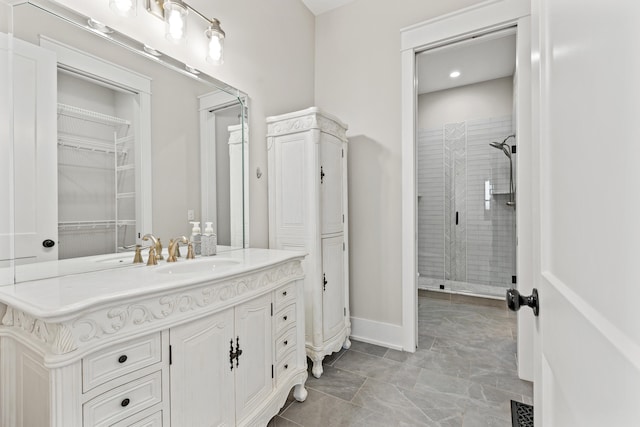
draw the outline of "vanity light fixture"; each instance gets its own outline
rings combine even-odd
[[[174,42],[180,42],[185,36],[187,28],[187,20],[188,10],[185,4],[180,1],[170,0],[165,0],[163,6],[164,11],[165,33],[167,39]]]
[[[164,20],[165,24],[165,28],[166,38],[174,42],[179,42],[185,39],[187,31],[187,17],[190,11],[204,19],[209,25],[204,33],[208,41],[206,61],[218,65],[223,64],[224,54],[224,46],[225,32],[223,31],[219,20],[215,18],[208,18],[197,10],[182,0],[146,0],[146,9],[152,14]],[[128,1],[126,0],[109,0],[112,1]]]
[[[135,16],[137,8],[136,1],[138,0],[110,0],[110,8],[117,14],[123,16]]]
[[[214,64],[219,65],[223,63],[223,52],[225,33],[220,26],[220,22],[215,18],[210,19],[210,26],[205,32],[205,36],[209,39],[208,50],[206,60]]]

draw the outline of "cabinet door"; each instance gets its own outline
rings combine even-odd
[[[328,234],[341,233],[343,228],[343,158],[342,141],[331,135],[323,134],[320,145],[321,184],[322,224],[322,235]]]
[[[323,324],[323,332],[324,340],[330,339],[342,330],[345,324],[345,286],[343,276],[344,261],[343,242],[343,236],[322,239],[323,285],[323,298],[322,302]]]
[[[237,341],[242,352],[238,360],[238,366],[234,368],[236,379],[236,415],[239,422],[268,397],[273,388],[272,367],[272,344],[273,340],[271,325],[271,294],[267,294],[236,307],[235,321]]]
[[[232,309],[170,329],[170,340],[172,352],[172,363],[170,367],[171,413],[171,426],[235,426],[234,396],[233,398],[235,364],[233,372],[230,368],[229,354],[230,342],[233,338],[235,347],[235,339],[233,327],[234,318]]]

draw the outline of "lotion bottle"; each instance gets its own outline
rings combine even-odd
[[[214,231],[212,226],[213,222],[206,222],[205,232],[202,238],[203,240],[203,255],[211,256],[212,255],[216,255],[217,251],[217,236]]]
[[[191,243],[193,244],[193,248],[196,255],[200,255],[201,253],[201,235],[200,222],[189,222],[193,225],[191,236]]]

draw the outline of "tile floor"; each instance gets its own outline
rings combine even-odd
[[[305,402],[300,403],[290,397],[278,416],[270,420],[269,427],[301,426],[305,427],[326,426],[440,426],[445,427],[510,426],[510,399],[532,404],[532,383],[519,380],[516,371],[516,319],[514,314],[502,308],[467,303],[470,299],[421,291],[419,299],[419,347],[415,354],[406,353],[352,340],[352,347],[325,358],[324,373],[319,380],[309,375],[306,385],[309,393]]]

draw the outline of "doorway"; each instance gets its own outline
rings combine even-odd
[[[418,247],[417,275],[419,289],[500,299],[516,280],[516,182],[517,150],[513,109],[516,62],[516,28],[512,27],[421,52],[416,54],[417,96],[416,147]]]
[[[402,137],[402,238],[403,348],[407,351],[415,351],[418,339],[417,317],[418,255],[418,216],[416,151],[418,106],[416,86],[416,62],[418,53],[441,47],[512,27],[516,27],[516,74],[514,80],[513,120],[517,143],[518,166],[513,177],[517,184],[515,220],[518,225],[516,237],[516,267],[518,274],[516,288],[525,295],[531,293],[533,277],[533,244],[532,231],[534,223],[531,201],[533,175],[531,137],[531,46],[530,3],[525,0],[501,0],[472,7],[409,27],[401,31]],[[518,374],[521,379],[533,380],[533,314],[520,311],[518,315],[517,337]],[[506,156],[495,149],[494,155]]]

